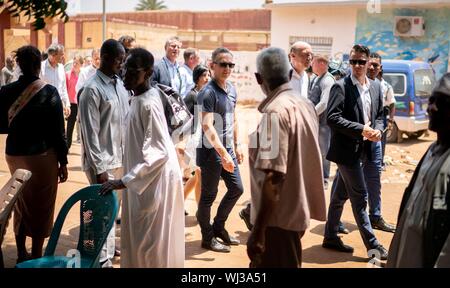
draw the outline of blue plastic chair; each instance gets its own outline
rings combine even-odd
[[[16,265],[16,268],[74,268],[100,268],[99,258],[101,250],[112,227],[118,212],[118,200],[115,191],[105,196],[98,195],[101,185],[97,184],[81,189],[69,198],[62,207],[55,223],[47,246],[43,257],[23,262]],[[69,211],[77,202],[80,202],[80,227],[79,238],[77,247],[78,255],[74,257],[60,256],[54,256],[55,250],[64,221]]]

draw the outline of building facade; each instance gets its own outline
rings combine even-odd
[[[422,61],[431,63],[438,78],[449,70],[450,35],[448,31],[450,26],[450,1],[391,0],[315,1],[291,1],[281,0],[265,6],[272,11],[271,30],[272,45],[288,49],[289,45],[298,40],[304,40],[312,44],[314,51],[345,60],[353,44],[360,43],[368,46],[373,52],[377,52],[386,59],[398,59]]]

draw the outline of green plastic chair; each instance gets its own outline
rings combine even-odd
[[[43,257],[23,262],[16,265],[16,268],[100,268],[99,258],[101,250],[112,227],[118,212],[118,200],[115,192],[109,194],[105,196],[98,195],[101,185],[96,184],[82,189],[74,194],[66,201],[58,215],[57,219],[55,223],[47,246]],[[80,202],[80,229],[77,250],[73,255],[79,254],[75,257],[61,256],[54,256],[55,250],[64,221],[69,211],[77,202]]]

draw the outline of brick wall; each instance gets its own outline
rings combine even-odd
[[[108,13],[106,17],[110,18],[157,24],[161,25],[174,26],[180,29],[187,30],[242,30],[265,31],[270,31],[271,13],[269,10],[259,9],[251,9],[247,10],[233,10],[205,12],[173,11],[146,11],[119,13]],[[101,21],[101,14],[82,14],[71,18],[72,21],[79,19],[94,18]]]

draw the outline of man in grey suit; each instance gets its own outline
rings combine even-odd
[[[181,95],[185,95],[187,83],[186,75],[184,73],[180,73],[180,66],[177,61],[178,56],[179,56],[182,43],[178,37],[171,37],[166,41],[165,46],[166,55],[156,64],[150,81],[155,82],[171,87]]]
[[[367,185],[370,181],[369,175],[373,172],[371,162],[376,151],[376,142],[380,142],[383,129],[382,111],[382,94],[379,81],[373,81],[366,77],[370,52],[368,48],[362,45],[354,45],[350,53],[350,63],[352,70],[351,74],[337,82],[331,89],[327,112],[327,123],[331,129],[331,140],[328,152],[327,159],[336,163],[339,171],[334,181],[325,232],[325,236],[322,247],[348,253],[353,253],[353,248],[344,244],[337,235],[339,228],[339,222],[345,202],[350,199],[354,216],[364,243],[368,251],[368,256],[386,260],[388,252],[378,241],[375,236],[366,210],[368,193]]]

